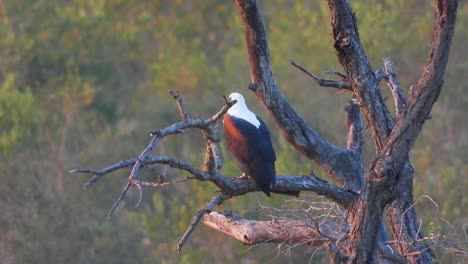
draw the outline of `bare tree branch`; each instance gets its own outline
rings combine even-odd
[[[208,125],[204,130],[203,128],[203,133],[207,139],[205,163],[205,171],[211,174],[215,173],[214,169],[221,169],[223,165],[222,162],[221,153],[219,145],[220,139],[219,140],[218,125],[215,123]]]
[[[215,162],[216,164],[214,157],[213,150],[210,143],[207,143],[206,146],[206,150],[204,164],[204,169],[203,167],[204,172],[206,172],[211,175],[213,175],[216,173],[215,168],[216,167]]]
[[[226,197],[221,194],[220,194],[215,197],[208,203],[206,204],[204,208],[198,211],[191,220],[191,221],[188,228],[184,233],[180,239],[177,245],[176,250],[177,248],[177,253],[180,254],[182,248],[185,243],[199,222],[202,217],[207,213],[210,213],[212,209],[216,206],[220,204],[226,199],[229,197]]]
[[[107,215],[108,220],[110,217],[116,209],[125,196],[131,185],[131,183],[127,180],[120,195],[116,201],[115,201],[113,205],[109,211]]]
[[[312,174],[308,176],[284,176],[278,175],[276,182],[272,192],[282,194],[297,194],[302,191],[310,191],[326,197],[336,202],[345,208],[350,207],[357,197],[357,193],[351,190],[341,188],[334,186]],[[175,168],[189,172],[196,180],[205,181],[211,181],[221,189],[226,195],[237,196],[252,192],[259,190],[253,181],[248,179],[232,179],[217,173],[213,175],[196,168],[195,166],[185,161],[163,156],[147,156],[145,160],[141,161],[143,165],[162,164],[169,165],[170,167]],[[82,169],[72,170],[75,173],[97,174],[102,176],[108,173],[105,170],[110,167],[116,169],[128,167],[136,163],[135,159],[124,162],[119,162],[102,170]],[[141,184],[141,181],[134,181],[146,187],[159,187],[170,183],[163,184],[159,182]],[[130,161],[134,161],[130,164],[126,164]]]
[[[212,212],[205,215],[203,221],[205,225],[222,232],[240,241],[246,245],[254,245],[262,243],[277,243],[286,242],[294,244],[308,244],[314,246],[319,246],[328,245],[329,249],[333,251],[332,258],[332,263],[340,263],[345,262],[349,259],[346,255],[342,254],[336,244],[343,236],[341,225],[329,220],[323,220],[319,222],[312,219],[303,220],[283,219],[276,219],[274,218],[270,221],[263,221],[251,220],[243,218],[231,211],[226,211],[222,212]],[[405,264],[409,263],[406,258],[396,253],[392,252],[390,247],[380,244],[378,248],[382,258],[390,260],[394,263],[400,263]]]
[[[351,90],[352,87],[351,84],[342,81],[330,80],[322,79],[318,77],[303,67],[299,65],[292,60],[290,60],[291,64],[295,67],[299,69],[306,74],[315,80],[320,86],[325,87],[330,87],[334,88],[341,89]]]
[[[105,168],[100,170],[84,169],[74,169],[69,171],[69,173],[80,173],[93,174],[94,176],[89,180],[85,183],[85,187],[89,187],[97,181],[104,175],[114,171],[122,168],[131,166],[135,164],[136,160],[136,158],[132,158],[134,159],[124,160],[117,163],[109,166]]]
[[[276,242],[303,243],[315,246],[319,246],[329,242],[333,239],[335,240],[340,237],[340,225],[330,221],[320,224],[318,230],[310,221],[304,220],[293,220],[273,219],[270,221],[258,221],[243,219],[231,211],[226,211],[222,213],[218,212],[212,212],[206,215],[203,220],[204,224],[235,238],[247,245],[254,245],[266,242]]]
[[[131,185],[136,186],[161,186],[161,183],[151,183],[138,180],[138,170],[147,162],[151,164],[157,161],[148,161],[149,155],[156,146],[158,142],[168,135],[181,133],[185,128],[197,128],[202,129],[209,141],[210,149],[216,149],[215,141],[219,141],[216,135],[210,135],[214,132],[213,128],[207,128],[213,123],[217,121],[236,101],[231,102],[225,99],[223,107],[214,115],[204,120],[189,118],[188,113],[185,108],[183,101],[178,92],[170,91],[170,93],[177,103],[183,121],[173,124],[165,128],[151,132],[152,138],[148,145],[142,152],[137,159],[124,161],[120,162],[105,169],[105,173],[115,170],[120,166],[122,167],[131,166],[130,163],[133,163],[133,167],[127,181],[121,194],[109,212],[108,217],[112,214],[123,198]],[[213,177],[209,174],[201,171],[183,161],[168,158],[165,162],[171,166],[188,171],[199,179],[204,180],[209,180]],[[89,186],[105,174],[101,171],[77,169],[78,170],[71,170],[70,173],[79,172],[84,172],[91,173],[95,175],[86,185]],[[223,188],[227,187],[223,178],[216,178],[212,180],[219,186]],[[157,160],[162,157],[156,157]]]
[[[183,98],[180,96],[178,91],[169,90],[169,92],[173,98],[174,99],[178,102],[177,103],[179,110],[180,115],[182,120],[185,120],[189,118],[188,113],[186,109],[185,105],[183,101]]]
[[[375,76],[368,63],[367,58],[360,43],[355,18],[347,1],[330,0],[329,5],[332,16],[333,35],[335,39],[335,47],[340,61],[353,82],[353,89],[358,99],[363,105],[362,109],[371,129],[379,156],[372,164],[365,175],[367,181],[361,193],[362,198],[358,200],[352,215],[352,227],[350,235],[353,239],[352,255],[354,263],[372,262],[375,257],[374,252],[376,243],[375,236],[378,226],[376,219],[380,220],[383,207],[392,200],[390,191],[395,183],[396,175],[398,175],[407,161],[408,153],[416,138],[440,91],[443,75],[447,61],[455,20],[457,1],[438,1],[436,15],[436,23],[433,36],[433,44],[424,73],[415,89],[414,102],[410,101],[403,116],[394,127],[392,120],[377,88]],[[392,131],[387,139],[388,131]]]
[[[332,185],[325,181],[319,178],[314,175],[309,176],[277,176],[276,184],[273,190],[276,191],[311,191],[317,194],[322,195],[336,202],[345,208],[349,208],[356,199],[358,194],[352,190],[340,188]]]
[[[348,1],[336,0],[329,0],[328,2],[332,20],[332,34],[335,41],[335,48],[337,56],[353,86],[353,90],[359,102],[373,139],[377,153],[382,153],[391,132],[394,126],[394,122],[387,108],[378,88],[378,76],[381,74],[375,74],[370,66],[366,55],[359,40],[359,35],[356,20]],[[407,160],[402,171],[394,171],[399,174],[396,186],[382,186],[374,191],[377,193],[383,191],[382,195],[389,190],[393,190],[390,196],[396,198],[389,210],[388,218],[391,224],[390,229],[393,235],[396,235],[395,231],[399,230],[398,223],[399,219],[392,219],[391,217],[403,213],[408,206],[413,203],[412,191],[413,169]],[[412,232],[417,226],[414,209],[412,208],[408,218],[405,222],[405,235],[415,238],[416,232]],[[368,246],[373,247],[376,241],[371,241],[368,235],[364,235],[360,239],[368,242]],[[430,251],[426,251],[423,259],[429,260],[433,258]],[[376,224],[373,229],[368,230],[370,236],[375,235],[377,226]],[[379,181],[370,173],[365,176],[375,182]],[[367,212],[372,209],[363,209],[355,208],[355,212]],[[368,199],[369,192],[363,191],[363,198]],[[401,254],[404,254],[406,249],[399,248]],[[370,227],[366,222],[361,227]],[[369,220],[376,222],[369,214]],[[360,222],[360,218],[355,221]],[[375,251],[372,247],[370,251]],[[365,202],[361,205],[365,206]]]
[[[333,74],[339,76],[341,78],[343,79],[341,80],[346,80],[347,78],[348,77],[344,74],[340,72],[336,71],[326,71],[323,73],[328,74]]]
[[[339,61],[345,70],[348,77],[348,81],[352,84],[354,93],[360,105],[367,122],[378,153],[384,146],[387,137],[393,127],[393,120],[387,108],[379,90],[377,77],[370,65],[364,50],[360,42],[356,19],[348,1],[342,0],[328,0],[329,9],[331,14],[332,35],[335,42],[334,45]]]
[[[325,140],[314,130],[307,125],[302,118],[298,116],[279,89],[273,76],[270,63],[270,58],[266,32],[263,18],[255,0],[235,0],[236,5],[243,23],[249,60],[250,64],[251,84],[249,88],[254,91],[258,99],[262,103],[281,131],[286,140],[305,156],[315,162],[334,179],[339,186],[355,190],[359,190],[363,183],[362,178],[363,172],[361,167],[355,162],[356,158],[348,150],[339,148],[331,144]]]
[[[197,127],[203,130],[203,131],[210,141],[209,142],[210,146],[213,138],[218,136],[212,135],[214,136],[209,135],[214,131],[206,128],[218,120],[235,102],[230,102],[226,100],[221,110],[211,117],[205,120],[198,120],[190,119],[183,103],[183,101],[179,94],[171,91],[171,94],[178,104],[180,113],[183,121],[172,125],[163,129],[152,132],[154,134],[153,138],[148,145],[142,152],[134,165],[129,177],[129,183],[134,184],[140,185],[137,175],[139,169],[143,164],[141,161],[145,160],[149,154],[160,140],[165,136],[171,134],[180,133],[183,129],[191,127]],[[198,171],[194,170],[193,166],[189,166],[188,170],[192,169],[193,174],[200,176],[206,180],[210,178],[210,176],[205,175]],[[223,182],[217,182],[220,184]]]
[[[394,126],[393,119],[387,109],[378,89],[378,77],[380,74],[373,73],[363,49],[360,43],[355,17],[347,1],[328,1],[330,10],[332,17],[332,29],[338,58],[343,66],[350,81],[353,85],[353,89],[362,108],[361,108],[368,123],[371,134],[375,144],[377,153],[381,153]],[[391,196],[397,199],[390,209],[392,215],[398,215],[403,212],[408,205],[413,203],[412,194],[412,183],[413,171],[409,162],[406,162],[403,170],[398,177],[397,187],[390,188],[395,192]],[[413,230],[416,225],[414,208],[412,210],[411,217],[404,223],[408,226],[404,230]],[[425,259],[432,259],[430,253],[427,253]],[[405,234],[411,237],[416,234],[409,232]],[[397,224],[393,219],[389,219],[390,223]],[[398,229],[391,227],[391,231]]]
[[[385,73],[384,79],[387,85],[390,89],[391,90],[394,101],[396,112],[396,117],[398,118],[404,110],[406,107],[406,99],[404,95],[398,79],[397,80],[394,64],[391,58],[386,58],[384,61],[385,71],[386,75]]]
[[[353,96],[348,105],[345,109],[346,115],[347,139],[347,148],[355,150],[362,157],[362,148],[364,143],[363,136],[363,127],[362,122],[360,116],[360,109],[358,103]]]
[[[417,83],[413,91],[414,96],[409,97],[409,104],[418,106],[425,105],[426,100],[436,100],[440,92],[444,79],[445,71],[448,60],[449,54],[454,32],[456,19],[456,14],[458,6],[458,0],[436,0],[435,20],[435,24],[432,37],[431,49],[427,57],[425,66]],[[435,99],[431,96],[431,93],[435,93]]]
[[[440,93],[442,87],[445,70],[447,63],[456,20],[457,0],[438,0],[436,7],[436,21],[433,33],[432,47],[429,53],[427,61],[423,72],[414,89],[415,94],[411,97],[409,101],[403,117],[399,119],[392,131],[384,151],[386,158],[381,158],[376,166],[376,171],[381,175],[386,175],[391,174],[390,169],[399,171],[402,166],[424,123]]]

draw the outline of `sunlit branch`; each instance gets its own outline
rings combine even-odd
[[[318,246],[340,238],[339,225],[330,221],[321,223],[318,227],[308,220],[295,220],[273,219],[270,221],[260,221],[244,219],[240,217],[231,211],[226,211],[222,213],[218,212],[212,212],[205,215],[203,220],[204,224],[235,238],[243,243],[247,245],[254,245],[267,242],[282,242],[287,241],[294,244],[301,243]]]

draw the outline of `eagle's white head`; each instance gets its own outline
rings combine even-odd
[[[247,121],[253,125],[258,128],[260,125],[260,123],[255,114],[249,110],[245,102],[245,100],[243,96],[239,93],[232,93],[228,96],[230,101],[235,100],[237,101],[227,112],[229,115],[246,120]]]

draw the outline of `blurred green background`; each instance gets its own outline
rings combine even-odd
[[[180,91],[192,116],[208,117],[217,111],[222,104],[221,96],[234,91],[243,92],[250,107],[262,117],[270,128],[278,158],[278,174],[305,174],[312,170],[325,177],[323,173],[286,143],[247,87],[250,77],[241,22],[231,1],[213,0],[199,1],[99,0],[0,0],[0,209],[0,263],[13,263],[308,263],[329,262],[325,253],[305,246],[296,247],[286,244],[248,247],[200,224],[178,257],[174,248],[194,213],[214,196],[216,189],[209,183],[187,182],[156,189],[144,189],[142,204],[135,209],[139,191],[133,189],[109,221],[104,218],[119,194],[130,170],[126,169],[106,176],[90,188],[82,188],[88,176],[67,173],[72,168],[101,168],[138,155],[150,139],[148,132],[179,120],[177,107],[166,91],[171,89]],[[468,4],[461,0],[455,36],[443,91],[411,154],[411,160],[416,170],[414,198],[428,194],[439,206],[424,198],[416,206],[427,234],[441,232],[456,241],[466,242],[468,173],[468,101],[465,97],[468,69],[466,46],[468,39]],[[309,78],[289,65],[290,58],[322,77],[327,70],[341,70],[332,47],[328,9],[324,1],[260,1],[268,30],[273,69],[280,88],[303,118],[326,139],[340,146],[345,144],[344,108],[351,94],[319,87]],[[374,68],[382,67],[383,59],[390,56],[394,59],[398,76],[405,90],[417,80],[429,49],[433,24],[433,3],[428,1],[353,1],[352,6],[357,14],[361,39]],[[157,147],[154,154],[171,155],[198,164],[202,163],[204,148],[203,136],[199,131],[187,131],[184,135],[168,138]],[[260,193],[232,199],[216,209],[231,209],[254,218],[261,218],[254,208],[283,205],[286,198],[280,195],[268,200]],[[226,153],[225,166],[221,172],[234,178],[241,173]],[[156,179],[165,170],[164,166],[155,166],[143,174],[146,180]],[[374,147],[366,130],[366,165],[373,159]],[[439,252],[440,263],[453,263],[461,260],[448,253]],[[168,168],[167,177],[174,182],[188,175]],[[383,83],[381,87],[392,110],[392,97]]]

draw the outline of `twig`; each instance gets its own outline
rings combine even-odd
[[[435,235],[433,236],[420,238],[415,240],[406,241],[398,240],[393,240],[382,242],[384,244],[398,244],[409,245],[413,245],[418,242],[431,241],[433,241],[441,237],[441,235]]]
[[[159,181],[160,183],[164,183],[166,179],[167,166],[168,165],[164,166],[164,170],[163,172],[159,177]]]
[[[396,110],[396,116],[399,117],[406,107],[406,99],[402,91],[400,83],[396,76],[395,67],[394,69],[394,64],[391,58],[386,58],[384,61],[385,72],[384,79],[387,85],[390,89],[393,97]]]
[[[141,186],[148,187],[160,187],[170,185],[170,183],[168,182],[150,182],[137,180],[133,180],[133,184],[136,186],[139,186],[141,189]]]
[[[221,153],[219,145],[220,140],[217,138],[211,138],[209,142],[213,156],[215,164],[216,169],[220,169],[224,166],[223,165],[221,157]],[[213,123],[212,125],[208,126],[208,128],[212,135],[216,135],[217,136],[219,135],[218,131],[218,127],[219,128],[217,123]]]
[[[360,155],[358,156],[362,156],[362,148],[364,143],[363,136],[362,131],[363,133],[363,127],[360,115],[360,109],[358,104],[354,96],[353,96],[351,100],[349,101],[348,106],[345,107],[346,116],[347,138],[347,148],[356,150],[356,152]]]
[[[173,90],[169,90],[169,92],[173,98],[174,99],[178,102],[177,103],[182,120],[185,120],[189,118],[188,113],[186,110],[182,97],[180,96],[178,91],[174,92]]]
[[[430,249],[430,247],[425,247],[423,250],[419,251],[412,252],[404,254],[404,256],[407,256],[405,257],[410,256],[419,255]]]
[[[435,203],[435,202],[430,196],[426,195],[421,195],[414,203],[405,210],[401,216],[400,221],[400,230],[399,232],[398,239],[400,239],[402,235],[404,222],[404,218],[407,212],[416,205],[417,205],[422,198],[426,198],[429,199],[436,207],[439,211],[437,203]]]
[[[160,140],[162,139],[163,135],[158,135],[160,136],[154,136],[148,145],[142,152],[137,159],[136,163],[135,163],[129,176],[128,179],[132,185],[137,184],[136,180],[135,182],[133,181],[138,179],[138,172],[140,168],[143,164],[143,162],[152,151]]]
[[[135,208],[136,206],[137,208],[142,200],[142,196],[143,194],[142,189],[140,184],[135,185],[138,187],[139,191],[139,199],[136,205],[135,204]]]
[[[127,180],[121,193],[117,200],[114,203],[107,215],[107,218],[108,220],[118,206],[123,199],[126,193],[131,185],[129,181]]]
[[[382,258],[389,260],[391,260],[393,263],[408,264],[410,263],[408,259],[405,258],[405,257],[398,254],[390,251],[388,247],[381,243],[380,242],[378,246],[379,248],[379,252]]]
[[[220,140],[218,135],[218,127],[216,123],[214,123],[207,126],[206,128],[202,129],[204,135],[207,140],[206,147],[206,151],[204,167],[204,171],[214,175],[214,169],[221,169],[223,165],[222,164],[222,160],[220,152],[219,144]]]
[[[310,72],[308,70],[294,62],[293,60],[290,60],[291,64],[295,67],[299,69],[306,74],[315,80],[320,86],[325,87],[330,87],[334,88],[341,89],[351,90],[352,87],[349,83],[341,81],[331,80],[322,79]]]
[[[163,164],[168,165],[171,167],[186,171],[194,175],[200,180],[209,180],[210,175],[198,169],[187,161],[175,159],[175,158],[164,156],[146,156],[145,160],[141,160],[142,165]],[[101,177],[115,170],[131,166],[136,163],[137,159],[133,159],[125,160],[109,166],[101,170],[87,169],[78,169],[70,170],[70,173],[78,173],[93,174],[97,175]],[[97,181],[96,176],[89,181],[93,183]],[[162,183],[160,178],[159,184]]]
[[[229,196],[225,196],[221,194],[220,194],[215,197],[194,215],[190,222],[189,226],[180,239],[177,245],[176,250],[177,248],[177,253],[180,254],[182,248],[189,237],[205,213],[210,213],[212,209],[216,206],[220,204],[225,200],[230,198]]]
[[[215,122],[227,112],[230,107],[234,105],[237,101],[235,100],[233,101],[227,101],[223,106],[216,114],[209,118],[203,121],[203,126],[207,126],[207,125]]]
[[[69,173],[77,173],[94,174],[95,176],[93,177],[85,183],[85,187],[89,187],[100,179],[104,175],[114,171],[122,168],[127,167],[134,165],[137,159],[133,158],[134,159],[123,160],[115,164],[109,166],[100,170],[84,169],[74,169],[69,171]]]
[[[347,78],[348,77],[344,74],[340,72],[336,71],[326,71],[323,73],[328,74],[334,74],[342,78],[342,80],[346,80]]]

